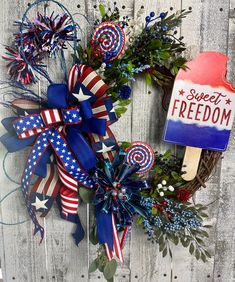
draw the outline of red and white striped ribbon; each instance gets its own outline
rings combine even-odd
[[[122,246],[119,239],[118,234],[117,228],[116,226],[116,222],[114,214],[112,214],[112,218],[113,234],[113,251],[109,248],[107,244],[105,244],[106,253],[109,260],[112,260],[113,256],[116,256],[123,264],[124,260],[122,250]],[[124,238],[122,235],[122,240],[124,243]],[[126,237],[126,232],[125,235]]]
[[[32,194],[33,192],[45,195],[53,198],[54,199],[55,199],[61,187],[61,183],[56,169],[56,165],[52,163],[51,163],[47,165],[47,171],[46,176],[45,178],[41,177],[39,177],[32,188],[30,193]],[[49,211],[49,209],[41,215],[42,216],[46,216],[46,215]]]
[[[61,189],[60,193],[61,197],[61,203],[62,211],[65,215],[70,214],[77,214],[78,210],[78,207],[79,201],[77,192],[74,191],[69,189],[65,186],[64,185]]]
[[[60,163],[59,161],[57,162],[58,166],[59,177],[62,183],[69,189],[77,193],[78,191],[78,184],[76,180],[72,177],[71,176],[64,168]]]
[[[69,73],[68,79],[68,83],[69,91],[72,92],[77,82],[78,81],[84,85],[87,88],[98,98],[104,95],[108,89],[108,87],[104,82],[100,76],[90,67],[85,65],[79,65],[75,64],[71,69]]]
[[[60,123],[62,120],[62,118],[59,110],[57,109],[48,109],[50,110],[45,110],[41,111],[41,113],[40,114],[45,125],[48,126],[52,124]]]
[[[78,210],[79,201],[78,192],[78,184],[76,180],[67,172],[59,162],[56,163],[58,163],[58,167],[59,177],[61,181],[64,185],[61,189],[60,193],[61,197],[61,203],[62,211],[65,215],[66,216],[69,214],[77,214]]]

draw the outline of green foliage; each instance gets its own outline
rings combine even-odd
[[[106,13],[105,8],[106,7],[102,4],[99,4],[99,9],[102,19],[104,17]]]
[[[153,25],[148,28],[143,30],[134,40],[132,44],[127,48],[121,58],[116,59],[111,62],[111,66],[105,68],[102,76],[106,84],[110,86],[107,93],[112,97],[113,102],[119,101],[118,106],[114,109],[119,119],[126,111],[128,104],[132,101],[123,102],[118,95],[120,88],[124,85],[135,80],[140,74],[144,75],[147,84],[156,84],[162,87],[171,84],[180,68],[185,68],[186,59],[182,56],[182,52],[185,50],[185,46],[182,41],[182,37],[178,38],[175,32],[176,27],[180,26],[181,20],[190,12],[182,10],[163,19],[154,23]],[[85,49],[80,45],[78,45],[76,55],[79,62],[90,66],[95,70],[99,69],[103,61],[102,56],[95,56],[94,54],[95,50],[89,44]],[[125,21],[121,20],[119,11],[116,7],[108,13],[103,4],[99,4],[99,9],[101,16],[101,21],[116,21],[123,24],[128,25],[128,20]],[[95,24],[101,23],[98,20]]]
[[[110,262],[108,259],[105,253],[104,247],[102,246],[100,246],[97,252],[97,258],[93,261],[92,262],[89,267],[89,273],[93,272],[97,270],[98,270],[103,273],[103,274],[105,278],[108,282],[112,282],[117,269],[117,261],[114,259],[113,258]]]
[[[93,245],[97,245],[98,244],[97,229],[97,225],[94,225],[91,232],[90,231],[90,236],[89,237],[90,241]]]
[[[79,190],[79,195],[85,204],[86,203],[92,203],[94,196],[95,191],[94,190],[90,190],[86,188],[82,187],[80,187]]]
[[[185,229],[178,231],[170,231],[165,229],[163,224],[161,227],[154,227],[154,234],[149,240],[158,244],[160,253],[161,251],[164,258],[167,254],[171,255],[171,247],[170,249],[171,244],[177,245],[180,243],[183,247],[188,248],[190,254],[194,256],[197,260],[201,260],[206,263],[211,256],[211,255],[205,246],[205,239],[209,237],[209,235],[205,229],[212,227],[208,225],[206,225],[196,228],[190,227],[186,225]],[[208,216],[204,211],[208,208],[200,204],[198,205],[194,205],[190,203],[185,203],[187,204],[181,206],[182,211],[192,211],[199,219],[203,221]],[[141,217],[138,218],[139,224],[143,223],[144,219]],[[165,222],[169,222],[169,219],[165,218]],[[161,218],[164,220],[164,213]]]
[[[156,160],[155,165],[152,169],[152,172],[153,176],[151,185],[153,189],[152,188],[152,193],[156,192],[157,185],[163,181],[161,180],[166,180],[168,185],[172,185],[176,188],[181,186],[185,183],[182,177],[181,166],[182,168],[182,158],[177,158],[179,157],[174,156],[170,150],[169,150],[162,154],[156,153]],[[158,194],[155,195],[158,196]]]
[[[111,259],[113,260],[107,262],[104,268],[104,277],[107,279],[105,280],[109,280],[112,279],[116,271],[117,267],[117,263],[115,259]]]

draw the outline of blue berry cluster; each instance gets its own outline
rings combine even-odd
[[[145,65],[135,68],[132,69],[132,73],[136,74],[141,73],[145,70],[150,68],[150,65]]]
[[[149,198],[145,197],[142,197],[140,202],[141,206],[148,207],[152,208],[154,203],[154,200],[152,198],[148,197]]]
[[[146,28],[149,24],[149,23],[158,19],[159,19],[163,20],[167,15],[167,13],[163,12],[162,11],[158,17],[155,17],[155,12],[152,11],[152,13],[151,11],[148,17],[147,15],[145,19],[146,23]]]
[[[185,229],[185,228],[190,229],[199,229],[202,225],[202,221],[198,216],[196,211],[194,212],[188,209],[184,205],[173,200],[164,198],[164,201],[168,204],[164,208],[164,213],[160,212],[160,210],[156,216],[151,216],[151,219],[145,220],[143,224],[149,237],[153,238],[154,234],[154,228],[161,228],[164,232],[169,233],[176,233]],[[141,204],[145,207],[152,208],[153,206],[153,199],[149,198],[144,198],[141,200]],[[167,216],[165,216],[168,215],[168,219]]]
[[[131,92],[132,92],[131,88],[127,85],[123,85],[120,89],[119,92],[119,96],[121,99],[128,100],[131,96]]]

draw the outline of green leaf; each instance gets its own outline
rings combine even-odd
[[[172,155],[172,154],[171,150],[167,150],[163,155],[163,157],[161,158],[165,159],[169,159]]]
[[[119,102],[118,106],[122,107],[127,106],[131,103],[131,100],[129,99],[125,100],[119,100]]]
[[[205,255],[209,258],[211,258],[211,254],[206,250],[205,251]]]
[[[202,245],[205,245],[204,241],[200,238],[199,237],[195,237],[198,243]]]
[[[138,217],[137,221],[137,225],[141,225],[144,221],[144,218],[142,217]]]
[[[196,249],[195,254],[196,259],[199,260],[200,258],[201,253],[200,252],[198,249]]]
[[[160,51],[159,53],[159,57],[163,60],[168,60],[171,56],[169,52],[167,51]]]
[[[127,110],[127,108],[123,107],[119,107],[121,108],[117,108],[116,107],[115,112],[118,118],[120,118]]]
[[[99,9],[102,19],[104,17],[106,13],[105,10],[105,6],[101,4],[99,5]]]
[[[162,252],[165,247],[165,242],[163,242],[159,244],[159,251]]]
[[[87,203],[91,203],[93,200],[95,191],[87,189],[88,188],[80,187],[79,190],[79,195],[83,201],[83,202]]]
[[[164,258],[167,254],[167,246],[163,251],[162,255]]]
[[[111,259],[113,260],[107,262],[104,268],[104,276],[107,280],[112,279],[115,274],[117,267],[117,263],[115,259]]]
[[[156,215],[158,213],[158,209],[154,207],[152,209],[152,215]]]
[[[209,234],[204,230],[201,230],[200,234],[201,232],[201,236],[202,235],[205,237],[209,238]]]
[[[206,228],[212,228],[214,226],[210,225],[204,225],[201,227]]]
[[[181,245],[182,243],[183,247],[185,247],[185,248],[189,246],[190,242],[190,239],[185,239],[181,238]]]
[[[91,273],[97,270],[98,268],[98,266],[97,259],[96,259],[90,264],[89,269],[89,273]]]
[[[207,261],[206,256],[204,253],[201,253],[201,260],[205,263]]]
[[[148,85],[151,85],[152,83],[152,78],[150,74],[149,73],[145,73],[145,80]]]
[[[161,40],[157,39],[152,40],[147,46],[148,51],[149,50],[153,50],[158,49],[162,46],[162,44]]]
[[[171,175],[175,180],[178,180],[180,176],[179,175],[177,172],[173,171],[172,170]]]
[[[132,145],[130,144],[132,143],[128,142],[125,141],[121,143],[121,148],[126,149],[130,147]]]
[[[189,251],[192,256],[193,253],[195,248],[193,243],[191,243],[190,246]]]
[[[97,226],[96,225],[92,228],[92,232],[91,230],[89,237],[90,242],[94,245],[97,245],[98,244],[97,231]]]

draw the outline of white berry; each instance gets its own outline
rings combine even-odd
[[[166,185],[167,184],[166,180],[163,180],[162,183],[162,185]]]
[[[168,187],[169,191],[173,192],[174,191],[174,187],[172,186],[170,186]]]
[[[159,189],[162,188],[162,184],[158,184],[157,186]]]
[[[159,194],[162,198],[164,196],[164,192],[161,191]]]

